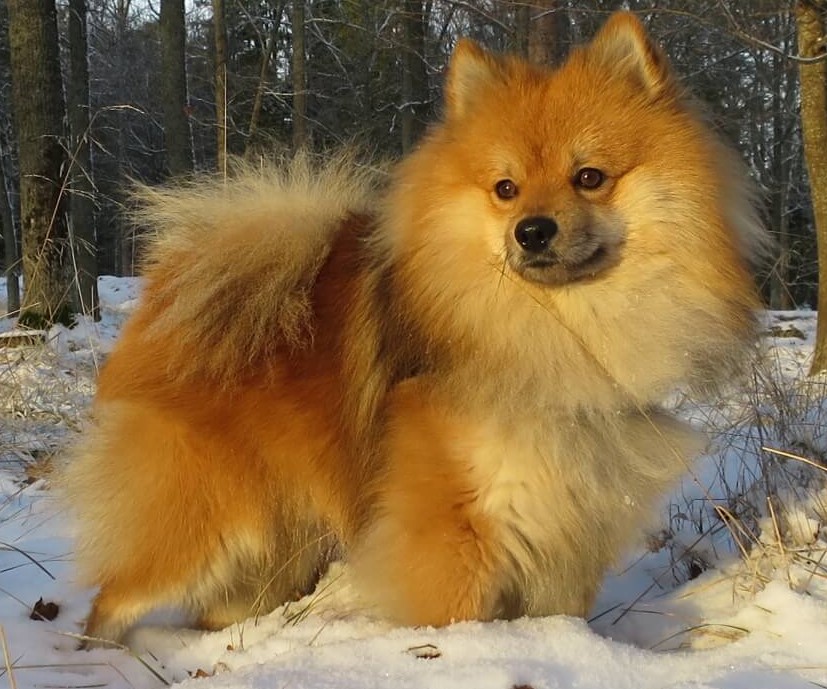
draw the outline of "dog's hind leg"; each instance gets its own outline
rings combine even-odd
[[[269,613],[279,605],[311,593],[332,558],[338,556],[338,540],[324,525],[318,522],[298,519],[281,511],[277,526],[273,528],[259,548],[252,552],[249,548],[238,549],[233,557],[232,576],[225,585],[216,587],[200,596],[197,602],[197,627],[206,630],[220,630],[234,623]]]
[[[107,402],[96,409],[96,423],[68,463],[59,482],[72,504],[77,521],[77,560],[84,580],[101,588],[86,626],[86,635],[119,642],[128,628],[144,614],[159,607],[175,607],[198,615],[225,590],[233,591],[238,575],[246,572],[250,563],[265,559],[273,522],[279,519],[261,486],[268,479],[251,449],[242,447],[239,441],[194,425],[167,410],[141,404]]]

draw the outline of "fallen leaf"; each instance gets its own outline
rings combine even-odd
[[[36,621],[52,621],[59,615],[59,605],[53,602],[44,602],[42,596],[34,605],[29,618]]]

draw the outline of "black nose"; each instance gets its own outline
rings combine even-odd
[[[555,220],[545,216],[527,217],[517,223],[514,233],[515,238],[519,245],[528,252],[533,253],[541,253],[547,250],[551,242],[559,230]]]

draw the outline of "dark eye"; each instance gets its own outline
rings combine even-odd
[[[575,180],[575,185],[585,189],[595,189],[601,186],[605,178],[603,172],[595,168],[590,168],[586,167],[579,170],[576,175]]]
[[[515,198],[518,194],[518,188],[515,182],[509,179],[504,179],[497,182],[495,186],[495,192],[500,199],[507,200]]]

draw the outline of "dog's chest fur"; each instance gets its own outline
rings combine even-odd
[[[583,601],[573,598],[560,584],[588,575],[582,563],[597,561],[608,563],[614,558],[619,532],[627,532],[630,521],[640,516],[639,496],[635,496],[633,459],[617,444],[614,431],[624,429],[605,429],[594,420],[581,420],[564,414],[556,418],[523,420],[506,424],[491,419],[476,426],[476,439],[467,455],[478,510],[495,525],[498,540],[496,557],[503,563],[504,588],[516,590],[518,599],[512,605],[516,614],[547,614],[551,611],[565,611],[571,614],[586,614]]]

